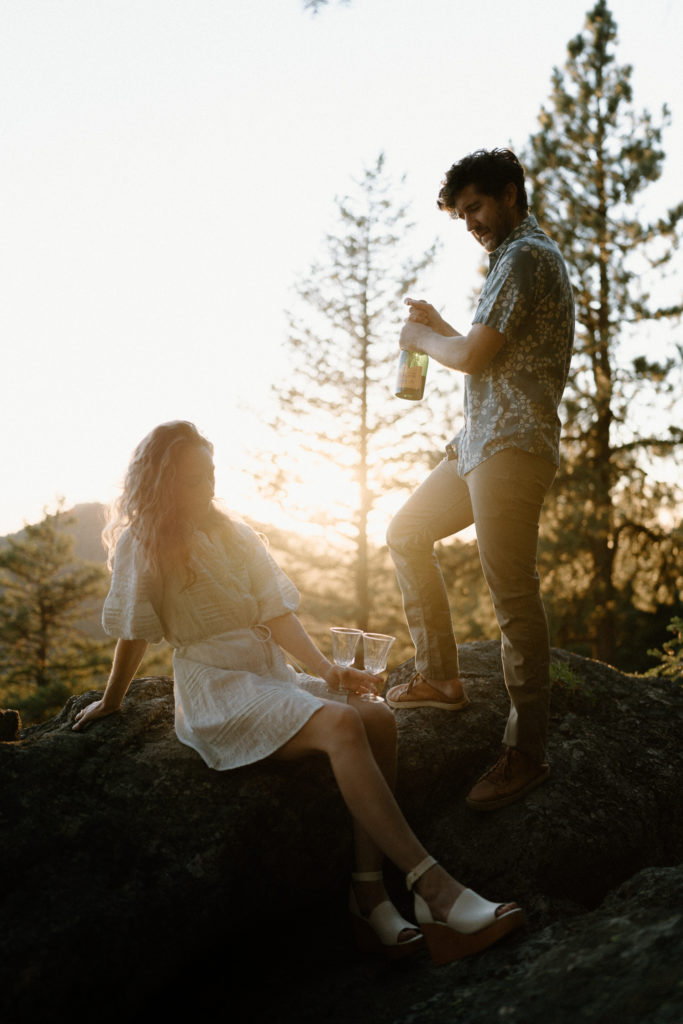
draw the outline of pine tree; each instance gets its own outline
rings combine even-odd
[[[40,523],[26,526],[20,535],[8,538],[0,553],[0,690],[4,701],[13,701],[19,708],[37,716],[58,709],[69,694],[77,691],[110,661],[109,645],[87,636],[77,625],[84,614],[84,603],[106,594],[107,574],[103,565],[80,562],[74,556],[74,540],[64,529],[72,521],[62,510],[47,515]]]
[[[320,10],[328,5],[329,0],[303,0],[303,9],[309,11],[313,14],[317,14]],[[338,0],[339,5],[348,5],[351,0]]]
[[[566,647],[587,634],[593,656],[613,663],[624,637],[625,614],[633,602],[652,612],[660,602],[676,606],[681,542],[680,523],[672,529],[662,522],[667,510],[676,523],[676,489],[657,480],[652,468],[660,457],[672,457],[681,441],[680,388],[681,346],[661,339],[661,324],[681,316],[680,294],[671,302],[662,297],[660,287],[673,262],[679,240],[683,203],[651,222],[642,223],[637,200],[644,188],[659,179],[665,157],[661,138],[671,116],[664,105],[659,126],[647,110],[637,115],[632,106],[631,66],[614,63],[618,29],[605,0],[599,0],[587,15],[583,32],[570,41],[564,70],[553,70],[550,104],[541,110],[538,130],[531,138],[524,160],[532,185],[532,208],[541,224],[558,243],[570,267],[577,308],[577,336],[574,361],[564,403],[564,465],[555,487],[545,539],[546,578],[557,639]]]
[[[435,446],[428,429],[439,387],[437,374],[430,369],[428,400],[416,404],[393,397],[398,352],[397,339],[407,311],[402,300],[434,259],[436,245],[416,257],[410,245],[409,205],[396,198],[396,188],[386,172],[382,154],[354,185],[353,194],[337,200],[338,232],[326,236],[324,261],[314,263],[296,289],[300,302],[297,313],[290,313],[287,377],[273,388],[280,412],[275,427],[281,439],[286,437],[287,465],[280,459],[277,485],[290,501],[296,473],[294,457],[301,452],[322,470],[333,464],[349,483],[344,504],[328,512],[328,528],[352,542],[353,597],[348,609],[360,628],[368,628],[371,610],[368,520],[377,498],[398,483],[411,486],[416,482],[410,466],[423,468],[436,460]],[[319,517],[329,497],[321,487]],[[349,594],[342,575],[333,585]]]

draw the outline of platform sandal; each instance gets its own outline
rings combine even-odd
[[[392,960],[413,954],[424,948],[424,938],[417,925],[404,919],[395,907],[388,899],[381,902],[366,916],[361,913],[353,887],[350,889],[349,908],[357,946],[360,951],[366,953],[382,953]],[[383,876],[381,871],[352,873],[352,880],[360,882],[381,881]],[[399,936],[406,928],[418,932],[413,937],[400,941]]]
[[[455,901],[445,922],[435,921],[427,903],[418,893],[414,893],[414,904],[415,916],[423,934],[432,959],[437,966],[445,964],[482,951],[525,923],[525,915],[518,906],[500,914],[495,913],[502,904],[490,902],[469,889],[464,889]],[[426,871],[437,863],[433,857],[427,857],[406,876],[406,884],[409,891]]]

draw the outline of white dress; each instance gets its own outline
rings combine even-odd
[[[175,730],[180,741],[195,749],[212,769],[229,769],[264,759],[290,740],[329,697],[323,681],[294,671],[263,623],[298,608],[299,592],[270,555],[262,539],[245,523],[233,522],[234,536],[230,539],[197,531],[192,536],[191,565],[195,578],[188,587],[183,572],[165,573],[162,580],[154,580],[144,567],[139,547],[130,530],[124,532],[117,543],[111,586],[103,608],[103,627],[109,635],[125,639],[166,640],[174,649]]]

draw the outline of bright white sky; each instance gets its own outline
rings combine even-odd
[[[0,322],[2,382],[0,535],[39,519],[63,495],[67,505],[114,498],[133,447],[155,424],[173,418],[191,418],[217,445],[218,494],[239,512],[263,516],[251,478],[267,460],[270,383],[288,370],[282,350],[294,279],[320,254],[321,239],[334,222],[335,200],[382,150],[395,177],[404,174],[424,247],[438,235],[445,242],[429,296],[456,325],[466,325],[480,254],[474,242],[434,207],[441,175],[455,159],[480,146],[524,145],[549,94],[552,68],[565,62],[567,41],[580,31],[593,0],[357,0],[310,15],[299,0],[0,0]],[[650,194],[657,214],[681,199],[683,96],[680,71],[683,5],[675,0],[610,0],[621,38],[616,60],[634,65],[635,108],[658,112],[665,101],[672,107],[664,179]]]

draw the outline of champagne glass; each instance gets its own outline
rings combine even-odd
[[[365,671],[373,675],[380,675],[386,668],[389,651],[396,637],[383,634],[363,632],[364,664]],[[378,702],[384,701],[380,695],[363,694],[362,699]]]
[[[331,627],[333,660],[335,664],[343,668],[347,668],[353,665],[354,660],[357,647],[360,639],[363,634],[362,630],[345,627]],[[330,691],[331,692],[343,692],[338,690]]]

